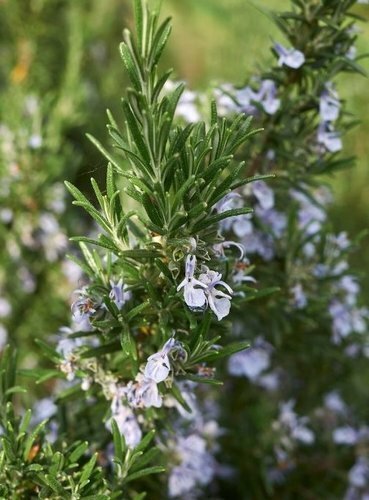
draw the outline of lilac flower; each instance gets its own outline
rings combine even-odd
[[[247,234],[249,234],[252,232],[253,228],[251,221],[251,214],[244,214],[236,216],[230,217],[225,220],[221,221],[220,226],[223,231],[228,231],[232,229],[235,234],[240,238]],[[243,201],[241,196],[237,193],[230,193],[224,197],[216,204],[215,208],[218,213],[222,213],[225,211],[236,208],[241,208],[243,205]]]
[[[340,133],[334,130],[332,125],[328,122],[321,122],[318,128],[317,139],[318,143],[323,145],[327,151],[334,153],[340,151],[342,148],[342,142],[340,137]]]
[[[121,310],[124,304],[129,300],[130,300],[131,296],[132,295],[130,291],[126,291],[127,285],[123,284],[123,280],[122,278],[116,283],[112,280],[110,281],[111,289],[109,294],[109,298],[114,302],[119,310]]]
[[[259,205],[255,209],[255,213],[263,224],[269,228],[275,238],[281,238],[283,235],[287,225],[287,219],[286,214],[280,212],[272,208],[267,210],[263,209]]]
[[[231,241],[224,241],[213,245],[213,249],[217,255],[221,257],[225,257],[225,249],[227,249],[231,247],[234,247],[238,249],[240,254],[239,259],[240,260],[242,260],[244,256],[244,246],[239,243],[238,243]]]
[[[254,346],[246,350],[241,351],[231,356],[228,362],[228,369],[230,374],[236,376],[244,376],[254,382],[258,380],[262,372],[269,368],[270,364],[271,349],[271,345],[264,341],[264,340],[260,338],[255,341]]]
[[[324,404],[326,408],[335,413],[344,415],[347,411],[347,407],[346,405],[337,391],[333,391],[329,393],[324,397]]]
[[[333,322],[332,329],[333,327],[333,340],[336,344],[343,338],[347,337],[352,332],[363,333],[366,329],[369,312],[366,308],[357,308],[341,302],[336,299],[330,303],[328,310]]]
[[[278,43],[274,44],[274,49],[279,56],[279,60],[278,62],[279,66],[285,65],[291,68],[296,69],[300,68],[304,64],[305,60],[304,54],[300,51],[296,49],[292,48],[288,49]]]
[[[274,193],[272,189],[262,180],[258,180],[251,184],[252,193],[256,198],[260,206],[264,210],[268,210],[274,207]]]
[[[349,472],[349,481],[351,485],[357,488],[363,488],[369,485],[369,462],[367,458],[359,456],[356,462]]]
[[[257,384],[263,388],[268,391],[275,391],[279,388],[280,384],[280,380],[278,374],[275,372],[271,372],[260,376],[257,381]]]
[[[280,100],[276,96],[277,91],[275,83],[273,80],[267,79],[268,80],[263,80],[258,91],[254,91],[248,86],[236,92],[236,99],[242,111],[248,114],[255,114],[257,110],[253,103],[259,103],[267,114],[273,115],[279,108],[280,104]]]
[[[275,254],[275,247],[273,238],[270,234],[257,230],[243,237],[242,243],[246,249],[248,253],[255,253],[259,255],[266,261],[272,260]]]
[[[232,229],[236,236],[240,238],[243,238],[244,236],[252,234],[253,230],[253,225],[251,221],[252,215],[250,214],[241,214],[241,215],[230,217],[230,222],[232,222]]]
[[[206,304],[206,298],[204,290],[206,287],[206,285],[200,281],[194,278],[194,275],[196,267],[196,256],[189,254],[186,259],[185,272],[185,277],[183,281],[177,286],[177,292],[184,288],[184,299],[186,303],[189,307],[194,309],[201,308]]]
[[[111,419],[115,420],[119,429],[119,430],[124,437],[127,445],[130,449],[136,447],[141,440],[142,432],[139,426],[136,418],[132,410],[128,407],[120,403],[112,412],[112,416],[110,420],[106,423],[106,427],[111,431]]]
[[[331,83],[327,83],[320,97],[319,108],[320,117],[322,122],[329,122],[334,121],[338,118],[341,105],[337,93],[333,88]]]
[[[304,444],[313,444],[315,440],[315,436],[312,430],[303,425],[298,425],[292,429],[291,436],[296,440]]]
[[[355,305],[357,300],[357,296],[360,291],[360,287],[356,280],[355,276],[349,275],[344,275],[339,281],[337,285],[339,289],[345,292],[346,294],[345,298],[345,302],[350,305]]]
[[[308,417],[298,417],[294,410],[295,400],[291,400],[280,404],[280,412],[278,422],[282,427],[284,429],[290,432],[290,437],[304,444],[312,444],[315,439],[314,433],[305,425],[308,421]]]
[[[32,415],[32,425],[36,425],[42,421],[51,418],[56,413],[57,407],[51,398],[44,398],[37,401],[34,405]]]
[[[206,268],[206,272],[199,275],[199,279],[206,287],[204,291],[206,295],[207,302],[210,308],[214,313],[219,321],[229,314],[233,291],[225,282],[221,280],[222,276],[220,273],[210,270]],[[229,295],[221,291],[215,287],[221,285],[228,291]]]
[[[145,367],[144,372],[145,377],[153,380],[157,383],[164,381],[168,377],[170,370],[170,363],[168,353],[179,344],[174,338],[170,338],[163,346],[162,350],[150,356]]]
[[[129,402],[133,407],[140,408],[145,408],[154,407],[158,408],[162,406],[162,398],[160,394],[158,389],[157,384],[154,380],[150,378],[146,378],[143,373],[139,373],[136,377],[136,383],[130,383],[127,389],[127,398]]]
[[[246,258],[246,261],[236,263],[234,272],[232,276],[233,282],[239,284],[244,282],[248,282],[255,283],[257,282],[255,278],[247,274],[247,269],[249,265],[249,262]]]
[[[169,472],[169,497],[179,497],[184,498],[184,495],[192,490],[195,486],[200,485],[204,486],[212,480],[215,472],[215,463],[213,457],[206,449],[206,440],[194,433],[186,437],[180,437],[176,443],[173,451],[178,459],[180,460],[180,464],[176,466]]]
[[[332,435],[333,440],[336,444],[351,445],[357,444],[356,443],[358,439],[358,433],[353,427],[346,425],[346,426],[335,428]]]
[[[228,115],[229,113],[233,113],[239,111],[239,105],[237,105],[235,101],[230,94],[234,94],[234,89],[232,85],[228,84],[224,84],[218,89],[214,89],[214,97],[217,103],[218,112],[220,116]]]
[[[322,224],[326,219],[326,212],[322,206],[317,202],[312,199],[304,193],[300,191],[296,190],[291,190],[290,193],[293,198],[299,203],[300,207],[298,212],[299,226],[305,230],[308,235],[312,235],[318,232],[321,228]]]
[[[89,323],[89,318],[96,313],[96,306],[92,300],[88,295],[88,291],[84,288],[80,290],[76,290],[80,295],[79,299],[74,302],[71,307],[73,319],[77,324],[83,323],[87,321]]]
[[[292,303],[295,308],[298,309],[303,309],[306,307],[307,303],[307,298],[305,293],[302,287],[301,283],[298,283],[289,290],[291,291],[293,298]]]
[[[259,91],[259,95],[261,95],[260,102],[264,109],[267,114],[272,115],[279,109],[280,105],[280,99],[276,98],[277,89],[274,81],[269,79],[263,81],[261,87]]]

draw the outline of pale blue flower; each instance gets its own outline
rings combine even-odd
[[[195,309],[202,308],[206,303],[206,298],[204,290],[206,287],[206,285],[194,277],[196,266],[196,255],[189,254],[186,259],[185,270],[185,277],[183,281],[177,286],[177,291],[180,291],[183,287],[184,291],[184,299],[187,305],[191,308]]]
[[[229,359],[228,366],[229,373],[234,376],[242,376],[247,377],[250,381],[255,382],[257,381],[262,373],[269,368],[271,360],[271,345],[258,338],[255,342],[254,346],[248,349],[244,350],[232,355]]]
[[[119,310],[121,310],[123,306],[132,296],[131,292],[126,290],[127,286],[123,282],[122,278],[116,283],[112,280],[110,281],[111,289],[109,294],[109,298],[114,302]]]
[[[153,380],[157,383],[164,381],[168,377],[170,370],[170,363],[168,355],[171,350],[177,347],[180,343],[173,338],[170,338],[164,345],[162,349],[158,352],[148,357],[147,363],[145,367],[144,372],[145,377]]]
[[[251,183],[251,187],[253,195],[255,196],[260,206],[264,210],[268,210],[274,207],[274,192],[265,182],[261,180],[256,181]]]
[[[211,481],[215,473],[215,462],[213,457],[207,450],[207,444],[204,438],[194,433],[186,437],[179,437],[173,449],[174,455],[181,462],[170,470],[169,477],[169,497],[175,497],[186,498],[185,494],[189,492],[197,485],[206,485]]]
[[[341,104],[338,98],[338,94],[333,88],[331,83],[327,83],[320,97],[319,108],[320,117],[322,122],[328,122],[335,121],[339,116]]]
[[[318,129],[317,138],[318,143],[323,145],[327,151],[334,153],[340,151],[342,148],[342,141],[340,137],[340,133],[334,130],[332,125],[328,122],[321,122]]]
[[[237,91],[235,95],[237,101],[239,105],[240,110],[247,114],[255,114],[257,110],[255,103],[260,104],[266,113],[272,115],[280,108],[280,101],[276,96],[277,90],[274,80],[267,79],[262,81],[258,90],[254,91],[251,87],[247,86]]]
[[[266,261],[272,260],[275,254],[275,247],[273,237],[269,234],[258,230],[254,230],[251,234],[248,234],[243,237],[242,242],[248,254],[249,253],[255,253],[259,255]]]
[[[351,485],[357,488],[363,488],[369,486],[369,463],[368,459],[362,456],[359,456],[356,461],[356,462],[349,472],[349,481]]]
[[[80,297],[74,302],[71,307],[73,319],[76,323],[82,323],[91,318],[96,312],[96,306],[93,301],[88,295],[86,289],[77,290],[75,291],[80,293]]]
[[[301,283],[297,283],[295,286],[291,287],[290,291],[292,295],[292,305],[297,309],[303,309],[306,307],[307,303],[307,298],[302,286]]]
[[[224,241],[213,245],[213,249],[218,256],[221,257],[225,257],[225,249],[230,249],[228,248],[234,247],[238,249],[240,254],[238,260],[242,260],[244,256],[244,248],[242,244],[231,241]]]
[[[233,291],[225,282],[221,280],[222,275],[218,272],[207,269],[205,273],[200,274],[199,279],[206,287],[204,291],[206,295],[207,302],[210,308],[214,313],[219,321],[230,313],[231,302]],[[228,291],[229,295],[221,291],[215,287],[221,285]]]
[[[272,115],[276,113],[280,106],[280,99],[276,98],[277,89],[274,81],[269,79],[263,80],[261,86],[259,90],[259,101],[262,106],[264,110],[267,114]]]
[[[332,391],[325,395],[324,400],[324,406],[329,410],[335,413],[344,415],[347,411],[347,406],[340,395],[337,391]]]
[[[128,407],[119,402],[119,404],[112,407],[112,417],[107,421],[106,425],[107,429],[111,431],[111,421],[113,418],[116,422],[120,433],[124,436],[126,444],[130,448],[134,448],[138,445],[141,440],[142,436],[142,432],[135,416],[132,410]]]
[[[132,407],[137,408],[145,408],[156,407],[158,408],[162,406],[162,397],[159,392],[157,384],[153,379],[145,377],[143,373],[139,372],[136,377],[134,382],[130,382],[125,389],[127,400]]]
[[[304,54],[300,51],[294,48],[288,49],[278,43],[274,44],[274,48],[279,57],[278,62],[279,66],[285,65],[291,68],[296,69],[300,68],[304,64],[305,60]]]
[[[332,437],[333,441],[337,444],[348,445],[355,445],[358,439],[358,432],[352,427],[348,425],[345,426],[339,427],[333,430]]]

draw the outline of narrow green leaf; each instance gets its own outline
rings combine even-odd
[[[124,437],[121,433],[118,427],[116,420],[113,417],[111,420],[111,426],[113,435],[114,451],[115,460],[117,460],[121,465],[124,461],[124,454],[126,447]]]
[[[79,479],[79,483],[80,485],[87,481],[90,477],[94,469],[97,458],[97,453],[95,453],[91,458],[87,464],[83,467],[81,476]]]
[[[128,475],[125,479],[124,482],[126,483],[140,478],[147,475],[155,474],[165,472],[165,467],[161,466],[152,466],[154,467],[149,467]]]
[[[153,429],[149,432],[148,432],[136,447],[134,452],[143,451],[148,447],[149,443],[150,444],[154,437],[156,432],[155,429]]]
[[[85,453],[89,446],[87,441],[80,443],[70,455],[69,457],[69,461],[71,464],[76,463],[79,459]]]
[[[228,210],[218,214],[213,215],[204,219],[196,224],[193,228],[193,232],[197,232],[219,222],[227,218],[244,214],[248,214],[253,212],[253,209],[246,207],[242,207],[244,208],[239,208]]]
[[[30,451],[34,443],[38,436],[43,430],[48,420],[49,419],[44,419],[41,423],[37,425],[30,435],[27,438],[25,442],[23,455],[23,459],[28,462],[29,458]]]
[[[98,140],[91,135],[90,134],[86,134],[87,137],[103,155],[112,165],[116,167],[118,171],[122,170],[122,168],[117,161],[102,145]]]

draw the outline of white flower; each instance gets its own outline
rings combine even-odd
[[[297,69],[303,65],[305,61],[305,57],[302,52],[294,48],[288,49],[277,42],[274,46],[275,50],[279,56],[279,60],[278,62],[279,66],[285,65],[293,69]]]
[[[164,381],[168,377],[170,370],[170,363],[168,355],[171,349],[177,345],[177,341],[171,338],[163,346],[162,350],[150,356],[145,367],[144,372],[145,377],[153,380],[157,383]]]
[[[218,320],[220,320],[229,314],[231,303],[231,296],[215,288],[216,286],[220,285],[224,287],[231,294],[233,293],[232,289],[225,282],[221,280],[222,276],[220,273],[207,269],[206,273],[202,273],[199,277],[200,282],[207,286],[205,292],[208,304],[210,308],[214,313],[216,315]]]
[[[189,254],[186,259],[185,272],[185,279],[181,282],[177,288],[177,292],[184,288],[184,298],[187,305],[191,308],[200,308],[204,306],[206,302],[206,297],[204,291],[206,285],[200,281],[194,278],[194,274],[196,266],[196,255]]]

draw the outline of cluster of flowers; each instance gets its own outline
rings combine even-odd
[[[216,410],[215,402],[211,403],[211,397],[206,398],[207,405],[212,404],[211,415],[201,408],[200,403],[194,395],[198,384],[187,381],[177,381],[178,387],[186,404],[186,409],[168,391],[164,396],[158,386],[163,383],[169,389],[178,367],[177,361],[186,361],[187,353],[180,341],[172,337],[167,340],[159,351],[149,356],[145,364],[141,366],[135,380],[124,383],[109,372],[99,366],[97,359],[86,361],[80,355],[86,347],[99,346],[98,335],[74,338],[68,335],[78,332],[91,332],[95,330],[94,321],[108,312],[102,300],[92,296],[88,286],[75,291],[79,295],[72,305],[72,324],[70,328],[62,328],[60,332],[61,336],[57,346],[57,351],[61,357],[59,366],[61,371],[66,375],[67,385],[81,384],[81,390],[89,391],[93,384],[98,384],[102,389],[104,395],[110,403],[110,416],[106,423],[106,428],[111,431],[111,419],[115,420],[129,448],[137,447],[142,438],[144,429],[150,428],[150,422],[146,420],[144,409],[152,408],[166,408],[176,432],[158,437],[158,444],[168,459],[170,466],[168,481],[168,492],[171,497],[181,496],[190,492],[192,494],[200,487],[210,483],[218,467],[213,455],[216,449],[216,438],[220,431],[214,417]],[[231,293],[230,289],[218,273],[204,269],[198,280],[194,276],[196,265],[196,255],[190,254],[186,257],[185,278],[178,287],[178,291],[184,290],[184,300],[191,310],[196,310],[209,306],[219,319],[229,313],[231,296],[215,290],[215,285],[222,285]],[[111,279],[108,298],[121,311],[132,298],[132,293],[121,278],[118,282]],[[46,407],[52,412],[53,404],[49,401]],[[224,307],[222,300],[227,301]]]

